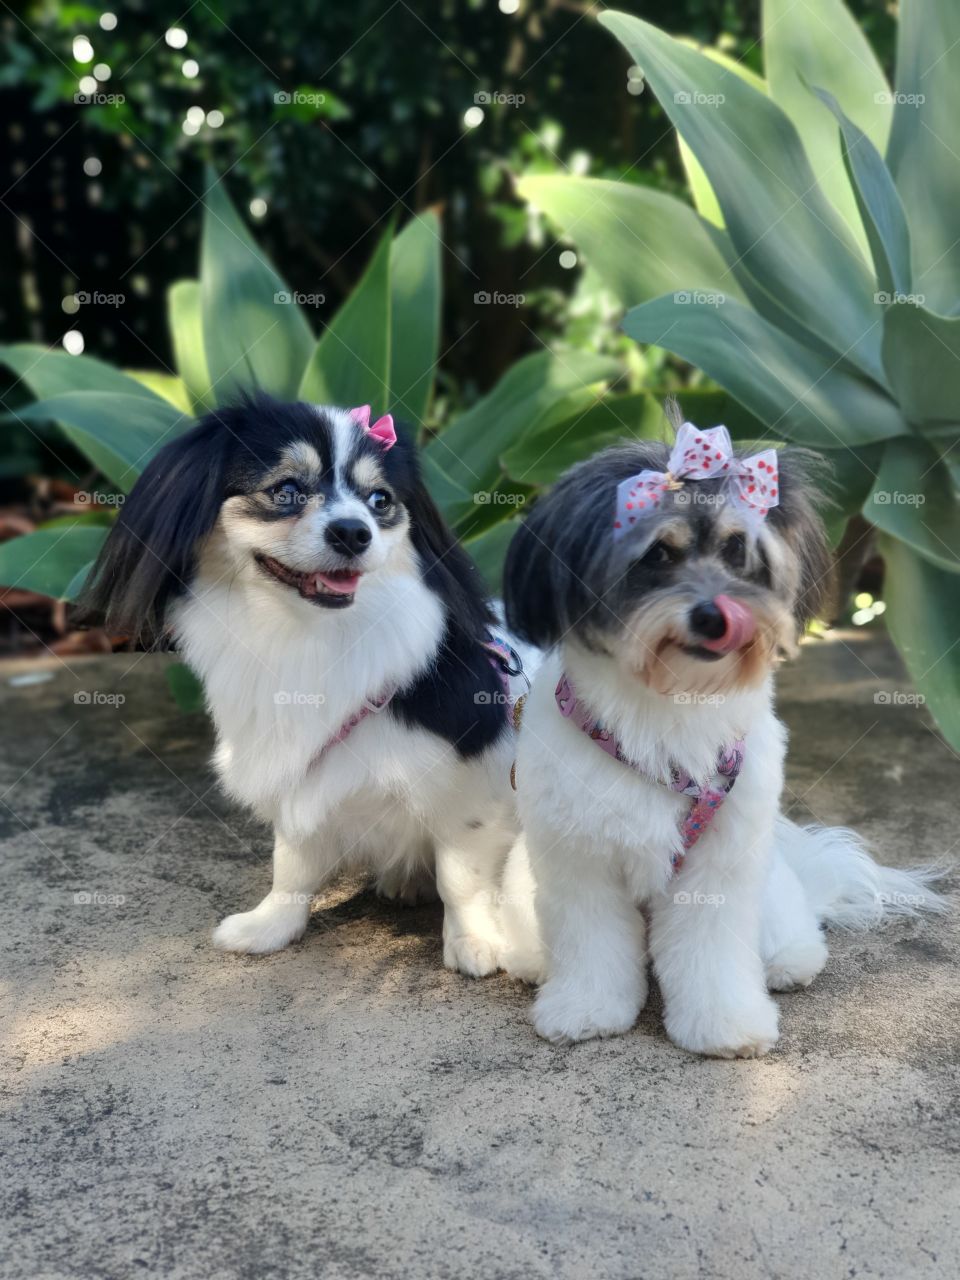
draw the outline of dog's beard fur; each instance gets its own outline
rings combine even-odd
[[[756,632],[747,644],[733,653],[707,661],[686,651],[692,643],[687,624],[691,603],[689,592],[665,591],[641,603],[626,620],[620,640],[614,647],[620,660],[632,676],[657,693],[672,695],[685,692],[706,695],[728,693],[760,684],[783,657],[792,656],[797,648],[795,619],[786,604],[769,596],[749,601],[756,623]]]

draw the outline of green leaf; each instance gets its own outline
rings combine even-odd
[[[72,599],[84,580],[91,563],[96,557],[109,531],[105,528],[86,525],[57,529],[44,529],[0,543],[0,585],[32,591],[60,599]]]
[[[230,202],[222,182],[215,181],[206,192],[201,252],[201,287],[204,346],[214,398],[222,404],[242,390],[260,389],[284,399],[294,399],[313,346],[311,331],[292,294],[258,248]]]
[[[465,548],[479,568],[491,593],[497,597],[502,591],[502,569],[508,547],[519,525],[519,518],[515,514],[490,528],[478,536],[465,543]]]
[[[844,113],[832,94],[815,87],[813,91],[823,101],[839,123],[843,160],[854,194],[881,292],[907,294],[911,287],[910,236],[905,214],[897,189],[880,153],[869,138]]]
[[[822,504],[821,512],[832,547],[836,547],[841,540],[850,517],[861,511],[875,483],[882,459],[884,446],[877,444],[858,449],[822,449],[822,455],[830,468],[830,478],[824,497],[828,500]]]
[[[821,190],[841,214],[865,255],[868,248],[854,195],[842,161],[836,129],[810,99],[808,84],[826,90],[838,103],[843,113],[867,136],[881,155],[885,151],[892,118],[892,97],[884,73],[858,23],[841,0],[763,0],[763,38],[765,69],[770,95],[794,123]]]
[[[0,346],[0,361],[19,375],[35,396],[46,397],[77,391],[106,392],[141,396],[152,401],[158,398],[153,391],[132,377],[90,356],[73,356],[61,350],[52,350],[36,344],[25,343]]]
[[[439,354],[441,290],[440,229],[436,214],[428,212],[412,219],[393,242],[390,257],[391,291],[390,295],[391,329],[389,399],[392,411],[416,424],[421,424],[427,417]]]
[[[879,474],[863,509],[864,515],[880,529],[906,543],[916,552],[947,572],[960,573],[960,508],[950,475],[933,448],[922,440],[913,437],[890,441],[885,448]],[[954,582],[953,590],[960,595],[960,583]]]
[[[610,445],[633,439],[658,438],[665,423],[662,407],[651,395],[642,392],[623,395],[610,395],[573,414],[556,421],[550,417],[525,435],[504,454],[502,461],[507,473],[515,480],[530,484],[551,484],[569,467]]]
[[[113,484],[128,493],[140,472],[158,448],[190,425],[190,417],[180,413],[168,402],[151,394],[149,398],[112,392],[98,392],[89,390],[55,395],[20,408],[4,419],[34,422],[56,421],[67,436]]]
[[[599,18],[626,46],[644,72],[662,106],[702,164],[720,204],[732,246],[753,277],[806,327],[882,384],[883,372],[879,357],[880,327],[873,301],[874,286],[858,248],[845,223],[819,189],[793,123],[774,102],[731,73],[647,23],[626,14],[606,10]],[[689,287],[703,287],[691,271],[685,278]]]
[[[960,7],[955,0],[901,0],[899,7],[896,91],[893,125],[886,158],[900,194],[911,229],[914,292],[924,295],[931,310],[947,314],[960,303],[960,239],[957,232],[957,211],[960,206],[960,152],[956,138],[960,107]]]
[[[701,165],[682,137],[678,134],[679,151],[697,211],[705,220],[718,227],[723,227],[723,215],[712,187]],[[739,75],[756,90],[764,94],[768,92],[766,82],[749,68],[743,61],[730,57],[715,47],[698,45],[692,40],[682,39],[683,43],[695,48],[727,70]]]
[[[189,417],[193,416],[194,408],[184,382],[178,376],[152,370],[128,370],[129,376],[154,392],[158,396],[168,402],[179,412]]]
[[[884,315],[883,357],[890,383],[906,419],[917,427],[960,426],[960,317],[944,317],[913,303],[898,303],[886,307]]]
[[[203,337],[202,291],[200,281],[182,280],[171,285],[167,292],[167,308],[168,324],[176,368],[189,393],[193,412],[199,415],[213,408],[216,402],[212,394]]]
[[[204,692],[202,683],[187,666],[181,663],[174,663],[166,667],[165,675],[168,687],[176,704],[181,711],[190,713],[204,710],[205,704]]]
[[[338,405],[347,408],[370,403],[376,416],[389,410],[391,286],[390,274],[392,227],[383,235],[363,276],[322,334],[307,365],[299,390],[299,398],[315,403]]]
[[[880,548],[885,560],[884,598],[887,606],[885,617],[891,634],[904,659],[914,683],[923,695],[944,736],[954,748],[960,750],[960,593],[956,588],[956,576],[937,567],[898,539],[881,535]]]
[[[544,351],[523,358],[513,365],[490,392],[428,444],[424,452],[427,459],[436,465],[461,502],[472,502],[475,494],[493,489],[500,472],[500,458],[557,400],[585,387],[617,375],[620,366],[613,360],[576,351],[560,354]]]
[[[825,362],[822,357],[772,326],[751,310],[731,300],[720,307],[678,305],[668,296],[629,311],[623,323],[624,330],[634,339],[667,348],[705,371],[777,435],[814,447],[858,446],[905,433],[907,429],[894,404],[869,383]]]
[[[693,287],[742,299],[743,294],[706,224],[693,209],[675,198],[649,188],[624,182],[550,175],[530,175],[518,183],[518,193],[550,218],[566,237],[576,243],[591,266],[623,305],[630,306],[671,291]]]

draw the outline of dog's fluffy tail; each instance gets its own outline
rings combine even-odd
[[[860,837],[849,829],[814,826],[801,827],[782,816],[778,821],[776,836],[777,849],[799,880],[819,922],[847,929],[868,929],[891,917],[915,916],[923,912],[943,912],[950,903],[932,887],[946,874],[947,868],[937,864],[902,869],[882,866],[871,857]]]

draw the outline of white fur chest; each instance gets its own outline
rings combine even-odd
[[[416,576],[393,576],[380,582],[372,574],[349,609],[325,612],[295,597],[278,607],[275,593],[252,581],[198,584],[176,608],[173,629],[186,660],[202,679],[219,738],[214,763],[228,792],[267,815],[279,797],[296,787],[321,749],[366,702],[408,682],[433,659],[442,637],[444,622],[441,604]]]
[[[556,652],[544,661],[525,707],[518,749],[518,803],[524,827],[536,831],[536,843],[576,841],[585,854],[618,859],[637,897],[665,884],[670,874],[670,854],[679,848],[679,829],[692,799],[653,779],[668,776],[672,761],[700,779],[712,776],[720,747],[742,735],[746,737],[746,759],[737,782],[713,823],[720,830],[779,796],[786,734],[773,713],[769,688],[699,704],[635,688],[619,691],[616,677],[601,669],[605,660]],[[642,766],[640,772],[613,758],[556,706],[555,687],[564,669],[573,681],[578,694],[618,739],[625,754]]]

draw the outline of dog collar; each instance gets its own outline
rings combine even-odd
[[[696,781],[689,772],[677,765],[671,764],[669,778],[657,777],[641,768],[624,754],[618,739],[605,728],[578,696],[565,672],[556,686],[555,699],[561,714],[570,720],[608,755],[624,764],[646,779],[691,797],[691,805],[680,826],[681,849],[672,853],[671,862],[674,872],[679,871],[687,851],[692,848],[709,827],[734,784],[743,766],[745,755],[745,741],[740,737],[720,750],[714,775],[702,783]]]

